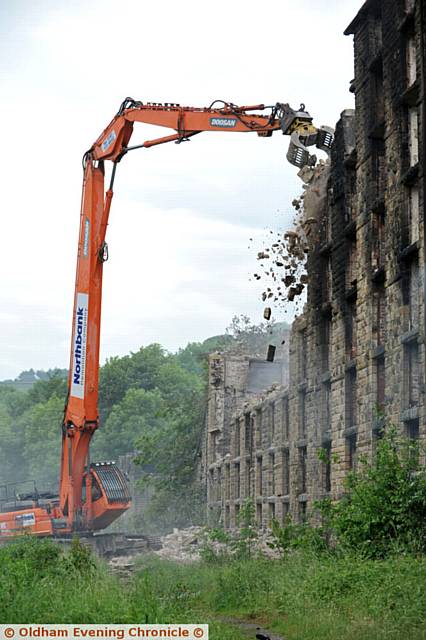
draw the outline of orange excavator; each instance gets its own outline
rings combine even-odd
[[[303,104],[295,111],[288,104],[278,103],[269,107],[262,104],[240,107],[228,102],[215,101],[207,108],[184,107],[173,103],[143,103],[126,97],[111,122],[83,157],[84,172],[78,248],[68,389],[63,421],[59,495],[34,490],[26,493],[7,492],[0,506],[0,537],[12,537],[25,531],[40,535],[62,536],[76,532],[92,533],[105,528],[130,507],[131,499],[126,478],[114,462],[91,463],[89,453],[90,442],[99,425],[98,396],[99,355],[103,265],[108,258],[108,248],[105,238],[113,193],[114,181],[118,164],[129,151],[170,142],[181,143],[202,132],[251,132],[267,138],[276,130],[291,137],[287,157],[292,164],[300,168],[315,165],[317,158],[309,153],[308,147],[313,145],[328,152],[333,142],[333,130],[327,127],[316,128]],[[167,128],[175,132],[169,135],[130,146],[134,123],[144,123]],[[106,194],[104,188],[105,161],[112,161],[111,179]]]

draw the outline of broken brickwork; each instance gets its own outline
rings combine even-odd
[[[244,365],[228,364],[235,376],[230,388],[226,383],[227,356],[213,354],[210,359],[209,413],[207,422],[208,444],[205,457],[210,519],[220,518],[226,527],[236,526],[239,509],[247,496],[255,500],[258,525],[266,526],[272,517],[282,520],[289,511],[298,522],[303,520],[317,498],[342,495],[345,474],[356,467],[360,454],[371,456],[384,424],[394,423],[410,437],[426,439],[425,393],[424,198],[425,181],[423,172],[424,144],[424,9],[422,0],[368,0],[344,33],[354,37],[355,76],[350,89],[355,95],[355,110],[344,110],[338,123],[330,163],[318,168],[313,176],[300,176],[306,180],[304,201],[305,215],[317,219],[310,236],[311,246],[307,261],[308,295],[303,314],[293,323],[290,345],[290,382],[259,393],[248,393]]]

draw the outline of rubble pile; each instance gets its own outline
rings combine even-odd
[[[193,562],[200,559],[200,549],[202,548],[204,539],[204,529],[201,527],[193,526],[186,529],[174,529],[172,533],[166,535],[161,538],[162,545],[161,549],[155,551],[156,555],[164,559],[180,562]]]
[[[113,556],[108,562],[110,569],[117,575],[124,578],[128,578],[134,570],[138,557],[142,553],[153,553],[163,559],[181,563],[191,563],[201,560],[203,551],[208,551],[212,554],[218,556],[235,553],[238,546],[229,542],[224,542],[211,538],[207,529],[197,526],[192,526],[185,529],[174,529],[173,532],[161,537],[161,548],[140,550],[131,555]],[[270,546],[273,541],[270,531],[258,531],[255,538],[251,544],[251,552],[255,555],[260,555],[270,558],[280,558],[279,552]],[[235,540],[238,540],[238,531],[228,533],[231,540],[235,535]]]
[[[207,530],[201,527],[194,526],[182,530],[176,529],[171,533],[162,538],[162,548],[154,552],[161,558],[177,562],[186,563],[195,562],[201,559],[201,552],[207,549],[213,554],[218,556],[235,552],[235,547],[228,543],[210,539]],[[273,541],[270,531],[259,531],[256,538],[252,543],[252,550],[253,554],[262,555],[269,558],[276,558],[280,557],[279,552],[269,546]],[[236,531],[234,535],[238,535]]]

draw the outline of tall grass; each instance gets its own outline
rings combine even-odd
[[[419,640],[426,637],[426,558],[409,555],[393,556],[383,559],[370,559],[349,555],[313,554],[306,550],[294,551],[281,560],[269,560],[262,558],[227,558],[212,564],[204,562],[188,565],[179,565],[144,556],[132,580],[121,581],[110,573],[104,564],[95,560],[77,543],[65,554],[53,542],[27,539],[0,548],[0,623],[200,623],[210,623],[210,640],[241,640],[247,636],[244,631],[230,624],[230,618],[253,621],[282,635],[288,640]]]
[[[184,616],[206,622],[233,617],[245,620],[256,620],[265,627],[281,633],[288,640],[368,640],[400,639],[418,640],[426,638],[426,560],[407,556],[389,558],[385,560],[374,560],[347,556],[338,557],[325,554],[318,556],[300,550],[282,560],[250,559],[230,560],[213,565],[203,564],[184,566],[153,561],[145,565],[138,579],[145,582],[154,598],[164,598],[176,617]]]
[[[91,623],[143,621],[150,612],[126,592],[117,580],[111,576],[103,565],[94,561],[89,552],[78,544],[74,543],[70,552],[64,553],[55,543],[25,537],[0,549],[0,622],[5,623],[75,623],[80,622]]]
[[[170,574],[170,566],[163,570],[159,567],[140,573],[132,580],[124,582],[112,575],[106,564],[97,560],[75,540],[69,552],[63,552],[59,546],[48,540],[42,540],[26,537],[0,548],[0,624],[41,623],[50,624],[73,623],[100,624],[111,623],[134,624],[152,623],[204,622],[204,617],[187,607],[194,594],[187,594],[185,585],[179,583],[179,572]],[[245,637],[227,625],[212,620],[211,637],[223,640],[240,640]],[[162,582],[162,576],[172,582]]]

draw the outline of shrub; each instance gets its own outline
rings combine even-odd
[[[96,570],[96,564],[92,553],[89,547],[83,545],[77,537],[74,537],[71,544],[71,547],[68,553],[61,556],[61,563],[64,570],[68,573],[82,575],[82,576],[94,574]]]
[[[237,520],[238,529],[232,532],[228,532],[221,528],[217,528],[206,530],[205,540],[201,550],[201,556],[204,561],[212,563],[232,559],[239,559],[252,557],[255,545],[258,538],[258,533],[255,516],[255,510],[252,498],[247,498],[241,507]]]
[[[328,547],[326,533],[322,527],[315,527],[306,522],[299,524],[293,523],[290,516],[287,516],[285,523],[282,527],[277,520],[273,520],[271,524],[272,542],[268,543],[271,548],[279,550],[283,556],[292,549],[300,549],[315,553],[320,553],[325,551]]]
[[[239,557],[251,557],[253,553],[253,546],[258,538],[258,533],[255,515],[255,508],[253,500],[250,498],[246,498],[240,509],[237,519],[237,524],[239,528],[238,533],[231,542],[231,545],[235,553]]]
[[[334,504],[329,500],[318,503],[324,521],[336,535],[339,544],[344,548],[359,551],[370,557],[382,557],[397,549],[412,552],[424,552],[426,548],[426,473],[420,462],[420,449],[418,443],[397,434],[396,428],[390,428],[378,443],[375,457],[372,463],[365,458],[360,460],[360,467],[358,471],[349,474],[345,483],[346,494]]]

